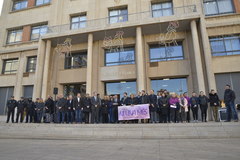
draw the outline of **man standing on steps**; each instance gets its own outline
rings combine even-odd
[[[24,116],[23,118],[24,114],[24,108],[26,108],[27,103],[26,102],[24,98],[25,97],[20,97],[22,98],[18,101],[17,106],[17,112],[16,123],[18,123],[19,119],[19,115],[20,117],[20,123],[24,122],[23,121]]]
[[[84,104],[83,98],[81,98],[81,94],[79,93],[78,92],[77,96],[73,101],[73,109],[75,113],[75,119],[76,123],[82,123],[82,119]]]
[[[234,100],[235,102],[236,97],[235,93],[232,89],[231,91],[231,87],[230,85],[226,85],[225,88],[224,98],[224,102],[226,106],[227,110],[227,118],[226,122],[230,122],[232,118],[232,114],[233,114],[233,118],[235,122],[238,122],[238,114],[236,110]]]
[[[65,121],[65,115],[67,100],[62,96],[64,95],[59,95],[59,99],[56,104],[57,109],[58,113],[58,123],[64,123]]]
[[[14,96],[11,96],[11,99],[7,101],[7,108],[8,110],[7,115],[7,119],[6,123],[8,123],[10,118],[11,115],[12,124],[13,122],[14,124],[14,119],[15,107],[17,107],[17,102],[14,98]]]
[[[92,118],[91,116],[92,122],[93,123],[99,123],[99,111],[101,104],[101,99],[98,97],[96,92],[93,92],[93,97],[91,97],[91,102],[92,108],[91,106],[92,114]]]

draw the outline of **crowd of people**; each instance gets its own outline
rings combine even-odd
[[[118,95],[105,96],[101,99],[99,93],[98,95],[95,91],[91,97],[88,93],[83,97],[79,92],[76,97],[71,96],[65,97],[62,95],[58,95],[55,101],[50,95],[44,103],[43,98],[37,98],[35,102],[30,98],[27,99],[23,97],[18,101],[15,100],[13,96],[8,100],[7,105],[8,110],[7,115],[7,124],[11,118],[12,123],[24,122],[24,118],[26,123],[80,123],[175,123],[198,122],[199,119],[198,114],[200,108],[202,122],[207,122],[208,105],[212,110],[214,119],[217,123],[219,120],[218,110],[221,105],[221,103],[217,94],[213,89],[207,97],[203,91],[201,91],[198,96],[194,91],[189,98],[186,92],[179,95],[175,93],[170,93],[166,90],[161,89],[156,95],[152,89],[147,94],[145,90],[143,90],[136,95],[132,94],[124,93],[122,98],[120,99]],[[149,104],[150,118],[149,120],[118,121],[118,107],[126,105],[136,105],[138,104]],[[225,86],[224,100],[227,110],[227,118],[226,122],[229,122],[233,119],[236,123],[238,120],[238,114],[234,102],[236,97],[234,92],[229,85]],[[17,111],[16,118],[14,121],[14,113],[17,106]],[[190,116],[191,112],[193,116]]]

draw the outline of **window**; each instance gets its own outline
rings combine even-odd
[[[16,30],[8,31],[7,44],[15,43],[23,41],[22,40],[22,29],[18,29],[20,30]]]
[[[13,8],[12,9],[13,11],[20,10],[27,8],[28,4],[28,0],[17,0],[13,2]]]
[[[70,57],[65,57],[65,69],[81,68],[86,67],[87,67],[87,52],[82,52],[78,53],[72,53],[72,56]]]
[[[50,3],[51,0],[36,0],[36,6],[42,5]]]
[[[170,92],[174,92],[178,94],[182,93],[187,92],[188,88],[187,90],[187,79],[185,78],[178,78],[176,79],[165,79],[155,80],[151,80],[151,85],[152,89],[156,90],[154,91],[160,91],[158,90],[164,89],[168,90]]]
[[[13,74],[17,73],[18,63],[18,59],[10,59],[8,60],[4,60],[2,74]]]
[[[109,10],[109,23],[111,24],[115,23],[128,21],[128,12],[127,8],[122,8],[124,9],[119,9]]]
[[[23,86],[23,92],[24,90],[23,97],[28,98],[32,98],[33,94],[33,90],[34,86],[32,85],[28,85],[30,86]]]
[[[210,42],[212,54],[214,56],[223,56],[232,55],[236,55],[240,54],[240,36],[238,35],[239,36],[235,35],[237,36],[230,36],[214,38],[210,38]]]
[[[37,56],[33,56],[35,57],[28,57],[27,61],[27,65],[26,72],[29,72],[27,73],[31,72],[35,72],[36,68],[37,58]]]
[[[217,15],[222,14],[233,13],[235,12],[234,9],[232,0],[204,0],[204,7],[205,15],[209,16],[210,15]]]
[[[152,4],[152,17],[157,17],[168,16],[173,15],[173,7],[172,2],[161,2],[163,3],[158,3]]]
[[[135,64],[135,51],[133,47],[129,47],[131,48],[124,48],[124,51],[114,52],[105,51],[105,66],[123,65],[128,64]]]
[[[132,94],[136,94],[137,92],[136,81],[122,81],[120,82],[106,82],[105,85],[105,94],[108,95],[118,95],[123,96],[123,93],[126,92],[128,93],[128,95]]]
[[[178,46],[167,46],[169,47],[163,46],[155,46],[157,45],[150,46],[150,62],[168,61],[175,60],[183,60],[184,58],[183,53],[183,49],[182,44],[178,44]]]
[[[76,93],[81,93],[82,97],[83,96],[86,94],[86,84],[67,84],[63,86],[64,91],[64,95],[65,97],[71,95],[75,96],[78,94]]]
[[[32,27],[31,34],[31,40],[36,40],[40,38],[40,36],[41,36],[47,33],[48,28],[47,25],[42,25],[40,26]]]
[[[86,27],[86,23],[87,17],[86,19],[86,14],[84,15],[76,16],[71,18],[71,29],[73,30],[74,29],[85,28]]]

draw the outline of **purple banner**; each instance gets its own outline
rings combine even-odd
[[[149,106],[149,104],[144,104],[142,105],[126,106],[119,106],[118,109],[118,119],[119,121],[126,120],[144,119],[150,119]]]

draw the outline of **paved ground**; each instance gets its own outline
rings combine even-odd
[[[0,159],[3,160],[206,160],[240,160],[240,139],[192,139],[146,140],[103,140],[105,141],[97,140],[35,140],[27,139],[23,140],[19,139],[0,139]]]

